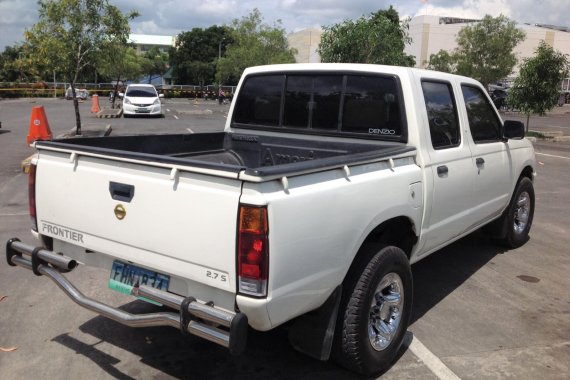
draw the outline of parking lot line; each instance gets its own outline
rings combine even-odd
[[[422,362],[441,380],[460,380],[460,378],[450,369],[434,354],[414,335],[412,341],[409,346],[410,351]]]
[[[570,157],[561,156],[548,154],[540,153],[535,153],[536,155],[540,155],[548,157],[558,158],[570,160]]]
[[[173,116],[177,121],[179,119],[177,115],[173,115]]]
[[[192,129],[188,128],[187,127],[187,131],[191,132],[189,133],[194,133],[194,131]]]

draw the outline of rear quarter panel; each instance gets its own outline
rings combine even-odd
[[[423,208],[421,203],[411,201],[409,184],[421,182],[420,168],[413,163],[412,157],[395,160],[396,166],[392,169],[387,161],[351,167],[349,177],[342,169],[289,178],[287,191],[280,181],[261,183],[245,183],[241,203],[267,205],[269,214],[269,289],[267,301],[267,308],[272,327],[318,307],[324,302],[337,285],[341,284],[353,259],[364,240],[373,229],[384,221],[397,216],[406,216],[419,227]],[[238,307],[245,312],[256,303],[241,302],[238,296]],[[416,194],[417,199],[423,199],[422,194]]]

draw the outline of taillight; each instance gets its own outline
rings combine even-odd
[[[267,285],[269,265],[268,229],[267,208],[245,205],[241,204],[239,214],[238,249],[237,255],[239,290],[240,293],[261,297],[267,296]]]
[[[35,189],[36,179],[36,165],[31,163],[29,167],[28,178],[28,184],[29,206],[29,211],[32,223],[32,228],[34,231],[38,231],[37,221],[36,206],[36,193]]]

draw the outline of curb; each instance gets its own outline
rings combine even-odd
[[[74,128],[65,133],[61,135],[57,136],[57,138],[63,138],[86,137],[105,137],[110,135],[112,131],[112,126],[109,124],[102,129],[98,128],[98,126],[86,126],[82,128],[82,135],[76,135],[76,129]]]
[[[533,138],[535,140],[533,141],[539,140],[543,141],[562,142],[566,142],[570,141],[570,136],[565,136],[563,132],[561,131],[540,131],[530,130],[529,133],[532,133],[538,136],[534,137],[526,137],[529,139]]]
[[[95,116],[98,118],[118,118],[122,116],[123,110],[122,108],[116,109],[108,109],[107,108],[100,110]]]

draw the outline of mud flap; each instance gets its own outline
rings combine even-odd
[[[316,359],[324,361],[328,360],[331,352],[338,312],[342,291],[342,285],[339,285],[321,307],[306,314],[296,319],[289,331],[289,340],[291,344],[296,350]]]

